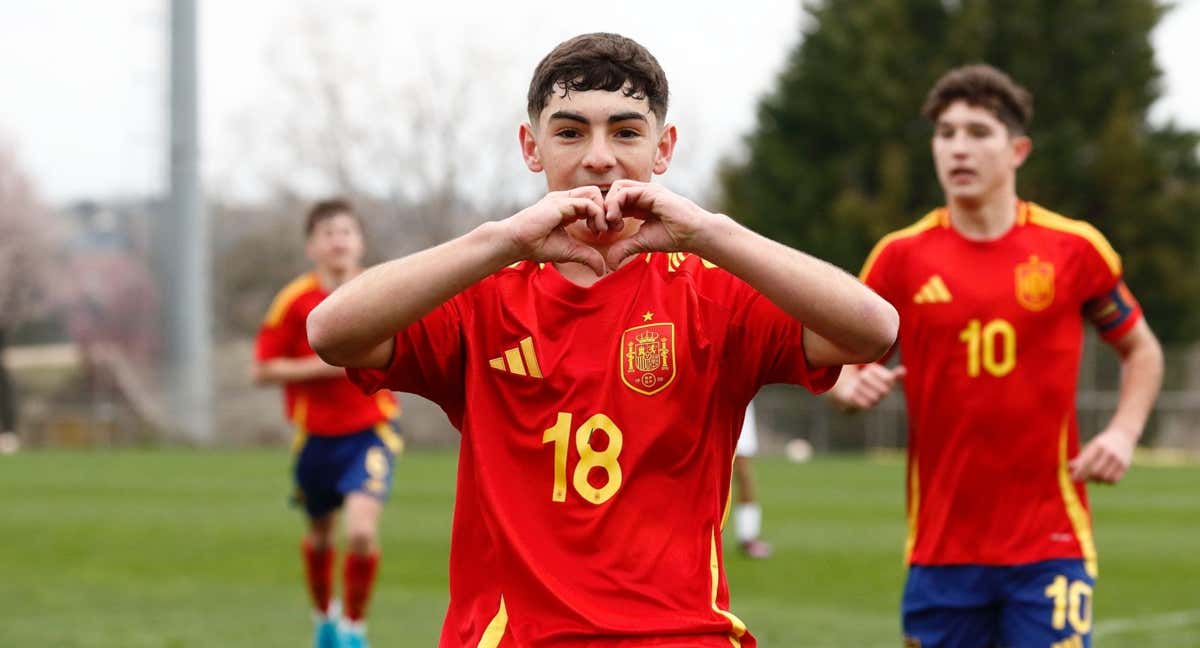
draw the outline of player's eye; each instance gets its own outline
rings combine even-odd
[[[975,138],[979,138],[980,139],[988,137],[992,134],[992,129],[984,125],[971,125],[968,129],[968,134]]]
[[[583,135],[576,129],[572,128],[564,128],[555,133],[556,137],[567,139],[577,139]]]
[[[630,139],[637,138],[641,136],[640,132],[634,129],[630,128],[622,128],[616,132],[615,136],[620,139]]]

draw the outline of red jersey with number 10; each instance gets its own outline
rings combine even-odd
[[[745,407],[762,384],[781,381],[824,391],[837,378],[837,369],[810,369],[805,361],[801,325],[736,277],[692,255],[652,254],[632,260],[588,289],[570,283],[551,265],[523,262],[483,280],[396,336],[395,355],[386,371],[351,371],[350,376],[368,391],[383,387],[420,394],[440,404],[462,435],[450,561],[450,602],[440,642],[441,648],[752,647],[755,640],[731,612],[722,559],[720,531],[729,492],[732,457]]]
[[[1140,317],[1140,309],[1122,283],[1120,259],[1100,233],[1084,222],[1069,219],[1022,201],[1014,227],[996,241],[968,241],[952,227],[946,209],[935,210],[910,227],[881,239],[862,270],[862,279],[897,308],[900,314],[899,349],[908,375],[903,379],[909,423],[908,464],[909,563],[925,565],[961,564],[1011,565],[1057,558],[1085,558],[1090,571],[1095,571],[1095,551],[1084,485],[1070,482],[1067,461],[1079,451],[1075,399],[1085,319],[1091,319],[1109,341],[1124,335]]]

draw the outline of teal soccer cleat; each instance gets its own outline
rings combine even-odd
[[[342,632],[341,639],[342,639],[341,648],[369,648],[369,645],[365,637],[365,633],[360,630],[347,629]]]
[[[339,648],[343,645],[339,631],[337,621],[333,619],[326,619],[318,622],[315,629],[313,646],[316,648]]]

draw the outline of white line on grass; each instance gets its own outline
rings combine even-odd
[[[1200,609],[1193,609],[1161,614],[1151,615],[1141,615],[1133,617],[1102,620],[1096,623],[1093,632],[1094,637],[1117,635],[1142,631],[1153,631],[1182,628],[1200,624]]]
[[[1167,630],[1185,628],[1195,625],[1200,625],[1200,609],[1193,609],[1153,615],[1142,615],[1133,617],[1109,619],[1097,622],[1093,630],[1093,637],[1100,637],[1118,635],[1142,631],[1150,631],[1156,634],[1160,631]],[[837,648],[831,645],[823,644],[819,646],[809,646],[806,648]],[[892,648],[893,644],[884,644],[879,646],[873,646],[869,648]]]

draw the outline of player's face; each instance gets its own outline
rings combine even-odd
[[[338,274],[349,272],[357,269],[361,263],[364,247],[361,229],[357,220],[349,214],[341,213],[317,222],[307,241],[306,249],[309,259],[321,270]]]
[[[1027,137],[1010,135],[1007,127],[988,109],[957,101],[948,106],[937,119],[932,142],[932,150],[939,181],[949,201],[983,202],[1006,191],[1015,191],[1015,173],[1029,153],[1030,143]]]
[[[567,190],[582,186],[597,185],[604,194],[616,180],[627,179],[645,182],[668,169],[676,136],[675,126],[659,124],[646,99],[629,97],[622,92],[594,91],[552,93],[536,124],[523,125],[520,132],[523,154],[530,171],[545,173],[549,191]],[[572,224],[574,235],[593,244],[603,243],[590,235],[582,221]],[[635,228],[625,228],[624,235],[632,234]]]

